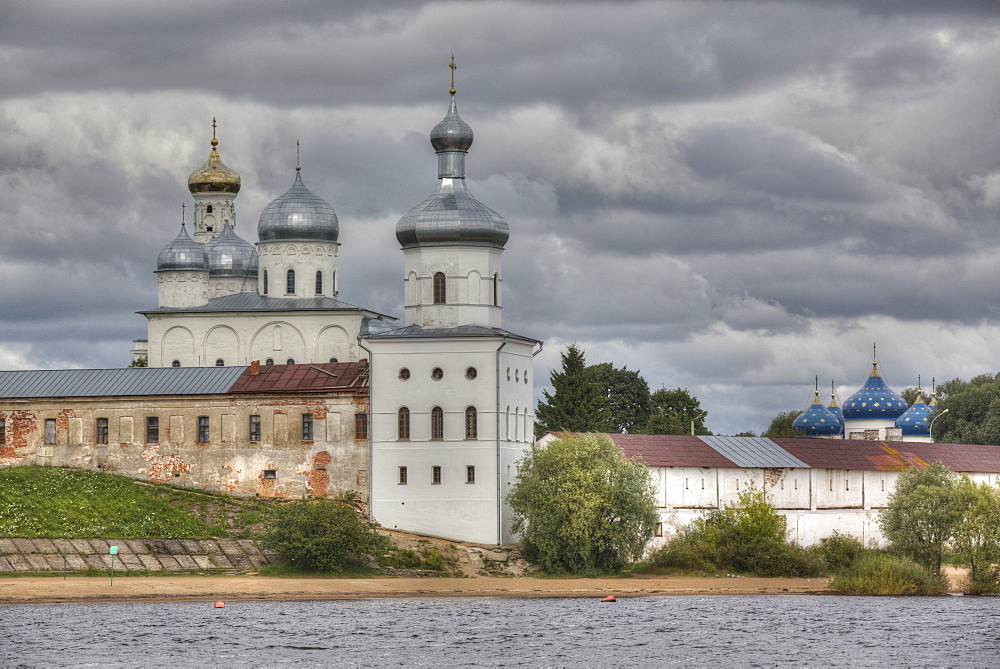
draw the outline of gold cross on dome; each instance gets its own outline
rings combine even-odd
[[[456,92],[455,87],[455,70],[457,69],[457,65],[455,63],[454,55],[452,55],[450,60],[449,67],[451,70],[451,83],[450,94],[454,96]]]
[[[213,130],[213,139],[216,139],[216,129],[217,125],[215,116],[213,118],[212,124]]]

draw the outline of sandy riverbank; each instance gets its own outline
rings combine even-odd
[[[88,577],[0,578],[0,604],[120,601],[207,601],[388,598],[397,597],[603,597],[613,593],[616,597],[686,595],[776,595],[833,593],[827,588],[828,579],[770,578],[740,578],[654,577],[578,579],[512,578],[475,577],[469,578],[291,579],[249,576],[245,577],[116,577],[112,586],[108,578]]]

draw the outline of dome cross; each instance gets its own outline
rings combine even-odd
[[[451,83],[450,94],[454,96],[456,94],[455,83],[455,71],[457,67],[454,56],[452,53],[451,59],[449,65],[451,72]]]

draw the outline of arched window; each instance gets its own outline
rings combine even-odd
[[[213,213],[213,207],[210,203],[206,208],[206,213],[210,214]]]
[[[446,279],[444,273],[438,272],[433,275],[433,304],[447,304],[446,285]]]
[[[499,276],[496,272],[493,276],[493,306],[499,306]]]
[[[295,271],[292,269],[288,269],[286,275],[286,294],[295,294]]]
[[[338,292],[337,283],[337,275],[336,271],[333,271],[331,277],[332,277],[331,284],[332,291],[335,296]]]
[[[274,359],[272,358],[267,358],[265,362],[265,365],[273,365],[274,363]]]
[[[338,363],[338,359],[335,357],[333,357],[329,359],[329,363]]]
[[[321,270],[317,270],[315,280],[315,295],[323,295],[323,274]]]
[[[506,409],[505,420],[505,439],[510,441],[511,432],[510,427],[511,421],[510,408],[509,404]]]
[[[267,295],[268,291],[268,276],[266,268],[262,274],[263,284],[262,295]]]
[[[180,367],[181,365],[180,361],[178,360],[173,360],[171,364],[172,367]]]
[[[477,412],[475,408],[470,406],[465,410],[465,439],[477,439]]]
[[[431,439],[435,440],[439,440],[443,439],[443,410],[439,407],[434,407],[431,412]]]
[[[397,438],[400,440],[410,440],[410,413],[408,407],[403,407],[398,410],[398,431]]]
[[[215,366],[220,367],[225,366],[224,360],[220,358],[215,361]]]
[[[293,358],[289,358],[286,360],[286,364],[289,365],[293,365],[295,364],[295,360]]]

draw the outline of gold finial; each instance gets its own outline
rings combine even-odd
[[[452,55],[450,60],[449,67],[451,70],[451,83],[450,94],[454,96],[456,94],[455,85],[455,70],[457,69],[457,65],[455,63],[454,55]]]
[[[831,398],[835,398],[836,393],[835,392],[835,385],[834,380],[831,380]]]
[[[213,132],[213,137],[211,141],[211,145],[216,148],[218,141],[216,138],[216,131],[217,125],[215,116],[213,118],[212,124]]]
[[[296,140],[297,154],[297,160],[296,169],[297,173],[301,169],[300,164],[300,140]]]

